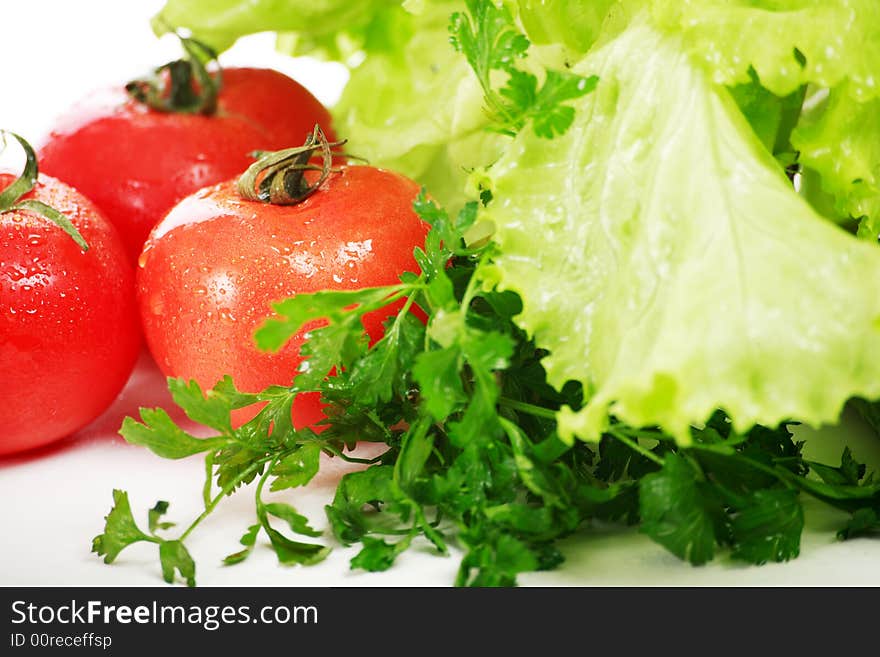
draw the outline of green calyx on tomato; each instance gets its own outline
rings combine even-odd
[[[211,115],[217,111],[218,97],[222,83],[222,70],[219,65],[217,52],[209,46],[195,39],[173,32],[179,38],[185,53],[183,57],[157,67],[148,77],[131,81],[125,85],[126,92],[135,100],[145,104],[152,109],[163,112]],[[214,73],[209,72],[206,65],[212,61],[216,63],[217,67]]]
[[[13,137],[20,145],[25,153],[26,161],[22,174],[6,188],[0,192],[0,214],[15,210],[29,210],[38,214],[58,225],[66,234],[70,236],[83,251],[87,251],[89,247],[82,235],[68,218],[62,213],[45,203],[34,199],[21,199],[32,191],[38,179],[39,172],[36,154],[31,145],[22,137],[15,133],[0,129],[0,152],[6,147],[6,135]]]
[[[316,191],[327,178],[331,170],[334,154],[332,149],[345,144],[346,140],[329,142],[317,123],[302,146],[271,152],[255,152],[257,159],[238,180],[237,187],[238,193],[247,200],[281,205],[293,205],[304,200]],[[307,171],[320,171],[317,180],[306,178]],[[320,153],[321,165],[312,164],[312,159]]]

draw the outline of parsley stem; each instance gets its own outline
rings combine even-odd
[[[262,491],[264,486],[274,467],[280,460],[279,456],[270,457],[271,464],[260,477],[255,490],[255,501],[258,517],[262,525],[266,526],[268,521],[262,500]]]
[[[615,426],[615,431],[618,431],[634,439],[643,439],[659,441],[667,441],[674,442],[675,439],[668,435],[658,431],[638,429],[624,425],[619,424]]]
[[[221,490],[210,502],[203,511],[178,538],[179,541],[184,541],[193,530],[213,511],[223,498],[227,495],[248,476],[263,466],[268,461],[273,457],[267,457],[253,463],[236,477],[226,484]]]
[[[461,302],[461,306],[464,310],[465,314],[468,312],[471,303],[476,294],[478,284],[481,283],[480,270],[483,266],[488,258],[487,253],[484,251],[476,265],[469,281]]]
[[[526,413],[538,417],[554,420],[556,419],[556,411],[543,407],[505,397],[501,397],[497,400],[499,404],[508,408]]]
[[[212,481],[213,473],[214,458],[215,452],[212,450],[206,454],[205,463],[205,483],[203,489],[203,500],[205,508],[209,506],[211,502]]]
[[[393,326],[387,331],[386,335],[390,335],[397,331],[403,316],[405,316],[410,310],[415,301],[416,295],[420,292],[424,290],[426,277],[423,271],[416,281],[410,285],[410,290],[406,297],[406,301],[395,318]],[[425,332],[425,350],[427,350],[428,344],[427,332]],[[395,295],[394,300],[400,298],[403,290]]]
[[[662,467],[664,464],[664,460],[649,450],[638,444],[637,440],[632,439],[618,430],[610,428],[607,433],[644,457],[654,462]]]
[[[399,322],[401,317],[408,313],[414,302],[416,294],[424,288],[425,275],[423,272],[417,280],[415,284],[412,285],[412,291],[407,296],[407,298],[403,306],[395,319],[395,325]]]
[[[379,462],[383,458],[384,453],[372,458],[367,458],[355,457],[345,454],[343,450],[341,450],[330,444],[326,444],[321,447],[334,455],[349,463],[354,463],[371,465]]]
[[[789,488],[795,489],[802,488],[798,482],[801,478],[787,470],[769,466],[747,457],[740,454],[738,454],[728,457],[750,466],[755,469],[775,478],[786,485]],[[709,447],[695,443],[688,448],[710,452],[714,451]]]

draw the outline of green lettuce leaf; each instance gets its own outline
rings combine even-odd
[[[496,225],[500,287],[520,293],[524,308],[517,321],[550,355],[545,359],[549,382],[560,388],[568,379],[582,382],[587,402],[582,410],[563,409],[558,419],[564,437],[599,438],[611,414],[635,426],[658,425],[687,443],[690,425],[704,422],[717,407],[726,410],[739,432],[757,423],[772,427],[791,418],[812,425],[835,421],[846,399],[856,395],[876,399],[880,391],[880,251],[821,218],[794,190],[779,166],[757,138],[727,90],[713,83],[703,68],[695,64],[681,40],[639,20],[574,67],[576,74],[600,76],[597,90],[574,103],[578,114],[569,132],[549,143],[524,130],[487,174],[495,197],[487,213]]]
[[[392,0],[287,0],[280,2],[276,0],[168,0],[153,21],[154,30],[160,35],[172,28],[188,28],[194,36],[220,51],[227,49],[239,38],[245,35],[268,31],[285,34],[284,47],[293,54],[313,54],[340,61],[365,45],[371,34],[383,32],[378,28],[387,20],[386,13],[398,10],[401,2]]]
[[[772,126],[774,97],[797,97],[797,90],[810,86],[831,91],[822,111],[806,113],[792,137],[792,146],[800,152],[799,163],[808,168],[810,189],[806,195],[822,213],[837,221],[847,221],[849,217],[861,219],[860,235],[875,241],[880,233],[880,197],[876,178],[879,125],[877,115],[880,89],[880,3],[873,0],[652,0],[653,18],[658,26],[681,36],[686,48],[706,66],[714,81],[748,92],[757,82],[772,95],[752,96],[753,125],[760,136],[772,139]]]
[[[790,143],[790,134],[800,116],[804,100],[803,89],[784,97],[776,96],[761,85],[756,75],[750,83],[735,85],[728,88],[732,96],[757,135],[769,152],[775,155],[787,155],[790,162],[794,161],[793,147]]]
[[[748,83],[750,67],[754,69],[765,87],[779,96],[786,96],[808,82],[828,88],[850,81],[850,90],[856,99],[873,98],[880,93],[880,4],[874,0],[653,0],[654,18],[659,26],[682,35],[687,48],[707,66],[716,82],[728,85]]]
[[[876,242],[880,233],[880,147],[880,98],[861,103],[853,101],[847,84],[830,91],[827,101],[821,110],[805,114],[792,136],[793,145],[800,151],[800,161],[821,175],[821,188],[836,199],[836,211],[855,218],[863,218],[859,235]]]
[[[469,170],[495,160],[509,139],[486,131],[490,119],[484,109],[483,93],[466,59],[454,51],[450,43],[448,27],[450,14],[462,3],[428,2],[416,13],[406,13],[397,32],[394,48],[372,52],[353,70],[339,102],[333,111],[337,132],[349,138],[348,151],[365,158],[372,164],[396,170],[416,180],[429,189],[433,197],[449,207],[464,203],[464,188]]]
[[[529,39],[537,45],[559,44],[572,54],[585,54],[602,32],[602,28],[612,9],[618,4],[618,0],[594,0],[587,2],[580,0],[560,0],[550,3],[539,0],[508,0],[508,4],[513,5],[520,21]]]

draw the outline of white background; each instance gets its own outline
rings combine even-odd
[[[145,355],[119,400],[96,422],[59,446],[24,457],[0,460],[0,585],[162,585],[155,545],[139,544],[126,551],[111,568],[90,553],[91,538],[102,530],[102,516],[110,509],[112,488],[128,489],[137,521],[145,521],[147,509],[159,498],[172,502],[168,518],[185,525],[200,512],[202,465],[198,458],[171,462],[125,444],[115,433],[125,415],[135,414],[138,407],[169,404],[160,373]],[[154,1],[30,0],[4,3],[0,28],[0,126],[36,141],[69,104],[98,86],[123,82],[179,54],[174,38],[155,39],[147,20],[162,4]],[[522,575],[523,585],[880,585],[880,540],[863,539],[842,543],[833,540],[843,516],[807,505],[808,529],[804,537],[801,557],[793,562],[754,568],[719,559],[704,568],[691,568],[633,531],[593,529],[561,543],[568,562],[558,571]],[[248,562],[228,569],[218,565],[222,557],[238,549],[237,539],[253,520],[252,492],[248,489],[228,499],[187,542],[197,562],[200,585],[450,586],[454,579],[460,554],[438,559],[427,545],[406,552],[389,572],[377,574],[349,570],[348,561],[356,551],[337,545],[328,560],[315,567],[280,567],[269,549],[260,544]],[[270,34],[241,41],[220,59],[225,65],[246,64],[276,67],[298,79],[330,106],[334,102],[346,77],[340,67],[275,54]],[[280,497],[310,517],[314,526],[327,528],[322,506],[330,500],[342,466],[330,462],[307,491],[288,491]],[[858,457],[880,465],[880,443],[851,421],[846,434]],[[811,449],[832,460],[839,457],[840,444],[830,432],[810,438]],[[15,164],[16,158],[6,154],[6,165]]]

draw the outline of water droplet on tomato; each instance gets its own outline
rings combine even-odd
[[[144,248],[140,254],[137,263],[140,268],[144,268],[148,261],[150,252],[153,248],[151,243],[147,242],[144,247]]]
[[[164,311],[164,300],[160,294],[154,294],[149,301],[149,307],[151,312],[155,315],[162,315]]]
[[[27,274],[27,270],[16,265],[12,265],[5,273],[5,274],[11,282],[17,282],[23,279]]]
[[[200,286],[196,286],[193,290],[193,293],[200,296],[203,296],[207,294],[207,289],[205,286],[199,285]]]
[[[37,234],[30,234],[28,237],[28,244],[31,246],[40,246],[43,239],[41,235]]]

